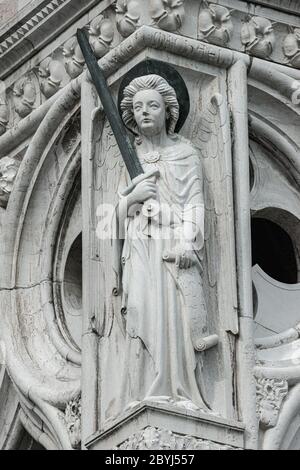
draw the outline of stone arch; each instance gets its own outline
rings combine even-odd
[[[68,422],[64,413],[69,401],[77,398],[80,392],[80,351],[66,340],[58,326],[54,301],[54,286],[53,261],[55,257],[58,236],[66,210],[68,199],[80,174],[80,125],[77,133],[66,136],[66,129],[74,128],[74,119],[80,119],[78,112],[79,93],[71,86],[56,101],[37,130],[29,146],[20,168],[6,211],[6,224],[0,236],[7,249],[2,255],[2,264],[5,268],[4,273],[4,288],[1,293],[1,300],[6,306],[3,328],[3,335],[6,341],[6,367],[19,394],[23,427],[37,440],[39,433],[35,423],[42,419],[46,430],[45,436],[46,448],[68,449],[72,447],[68,430]]]

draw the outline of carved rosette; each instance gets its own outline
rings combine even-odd
[[[116,450],[238,450],[238,449],[228,445],[217,444],[217,443],[187,435],[183,436],[172,432],[171,431],[149,426],[135,434],[118,446]]]
[[[68,432],[70,437],[70,441],[73,449],[80,449],[81,445],[81,394],[77,398],[69,402],[66,407],[65,412],[65,420]]]
[[[141,13],[141,8],[139,0],[117,0],[116,7],[116,20],[117,28],[120,33],[123,37],[127,37],[135,31],[139,27],[140,23],[139,24]]]
[[[233,30],[233,25],[231,17],[231,11],[224,7],[219,5],[215,5],[206,3],[205,8],[200,11],[199,19],[198,34],[198,39],[218,45],[223,46],[227,45],[231,38]]]
[[[0,160],[0,207],[5,207],[6,206],[13,187],[14,182],[19,169],[20,163],[17,161],[9,157],[5,157]]]
[[[286,62],[290,65],[297,68],[300,68],[300,28],[295,28],[285,39],[283,43],[283,51],[286,58]]]
[[[259,17],[252,17],[242,26],[241,35],[241,40],[246,52],[252,55],[265,59],[270,57],[273,51],[275,43],[275,36],[272,23],[268,19]]]
[[[283,402],[288,392],[288,383],[284,380],[277,379],[257,378],[257,414],[262,428],[270,428],[275,426],[277,422],[279,413]]]
[[[167,31],[172,32],[179,30],[183,23],[185,17],[185,13],[184,0],[149,0],[149,6],[150,14],[153,20],[155,25],[162,29]]]

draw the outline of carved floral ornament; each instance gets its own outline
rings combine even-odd
[[[283,43],[283,51],[285,55],[286,59],[286,62],[290,65],[297,68],[300,68],[300,28],[296,28],[291,31],[291,32],[285,39]]]
[[[182,25],[185,17],[185,13],[184,0],[150,0],[149,4],[150,14],[153,20],[155,25],[164,30],[169,31],[175,31],[179,29]]]
[[[68,75],[73,79],[79,76],[83,71],[85,63],[81,50],[76,38],[72,37],[63,45],[62,51],[64,58],[64,63],[65,69]]]
[[[118,446],[116,450],[173,450],[241,450],[228,445],[220,444],[207,440],[198,438],[193,436],[185,435],[183,436],[170,431],[149,426],[144,429],[134,434]]]
[[[284,380],[277,379],[257,378],[257,414],[262,427],[267,428],[273,427],[276,425],[283,401],[288,393],[288,383]]]
[[[233,25],[231,15],[232,10],[230,10],[225,7],[218,5],[210,4],[204,1],[204,9],[200,11],[199,20],[199,39],[213,43],[219,45],[224,45],[228,44],[231,38],[233,30]]]
[[[16,113],[18,114],[20,118],[23,118],[30,114],[34,108],[34,106],[37,96],[37,92],[34,84],[30,76],[25,76],[16,82],[13,89],[13,100]]]
[[[127,37],[131,34],[138,28],[141,14],[141,6],[139,0],[117,0],[116,7],[116,18],[117,26],[118,30],[123,37]]]
[[[65,412],[65,420],[68,432],[70,437],[70,441],[74,449],[79,449],[81,442],[81,394],[77,398],[69,402],[66,407]]]
[[[19,162],[9,157],[5,157],[0,160],[0,206],[5,207],[7,203],[12,190],[13,186],[20,164]]]
[[[0,99],[0,136],[4,134],[6,132],[8,123],[9,121],[9,113],[7,103],[5,97],[1,98]]]
[[[275,43],[275,36],[274,32],[273,25],[268,19],[259,17],[252,17],[242,26],[241,33],[241,37],[242,43],[245,47],[245,51],[258,57],[263,58],[268,58],[272,54]]]
[[[57,60],[54,60],[50,58],[46,58],[39,66],[38,70],[38,74],[40,79],[40,84],[41,90],[45,97],[49,98],[55,94],[60,88],[63,78],[64,72],[64,68],[62,63]]]

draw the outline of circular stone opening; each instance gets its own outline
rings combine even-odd
[[[280,282],[288,284],[295,284],[298,280],[298,274],[296,258],[293,243],[286,231],[277,224],[269,220],[262,218],[253,218],[251,223],[252,239],[252,266],[258,264],[262,270],[274,279]]]
[[[64,317],[65,325],[71,337],[78,347],[81,342],[82,320],[82,235],[80,234],[72,244],[67,257],[64,273],[63,290],[63,297]]]

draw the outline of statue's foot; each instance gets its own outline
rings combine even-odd
[[[175,400],[172,397],[168,396],[146,396],[144,400],[144,401],[149,402],[158,403],[171,404],[175,404]]]
[[[128,411],[138,406],[138,404],[139,406],[141,402],[139,401],[134,401],[130,403],[126,406],[125,411]]]
[[[181,400],[175,402],[176,406],[183,408],[187,410],[197,412],[202,411],[206,411],[195,404],[190,400]]]

